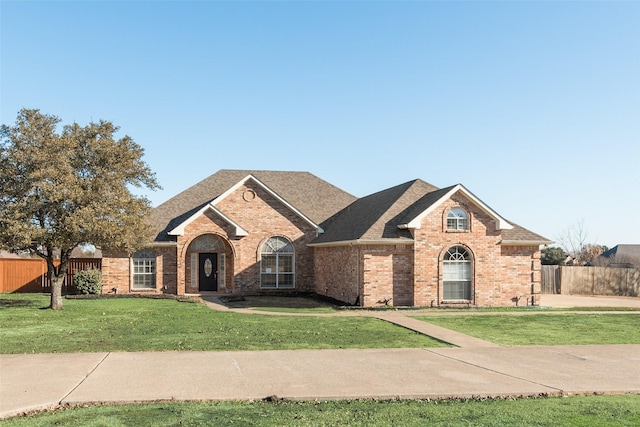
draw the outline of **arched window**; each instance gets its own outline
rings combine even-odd
[[[261,248],[261,288],[294,288],[294,248],[290,241],[283,237],[276,236],[268,239]]]
[[[471,300],[472,278],[472,266],[471,257],[468,251],[464,247],[456,246],[449,249],[444,256],[443,265],[443,300]]]
[[[154,252],[149,249],[145,249],[135,252],[132,256],[133,275],[132,280],[132,289],[156,289],[156,261]]]
[[[467,213],[463,209],[459,208],[453,208],[448,212],[447,219],[447,230],[468,230],[468,218]]]

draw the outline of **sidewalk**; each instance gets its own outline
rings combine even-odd
[[[608,345],[598,346],[489,347],[402,349],[193,352],[169,352],[0,355],[0,419],[32,410],[51,408],[64,404],[103,403],[124,403],[177,400],[259,400],[273,395],[287,399],[422,398],[522,396],[605,393],[640,393],[640,345]]]

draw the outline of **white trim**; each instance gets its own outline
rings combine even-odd
[[[210,202],[195,213],[186,220],[179,225],[168,233],[168,235],[176,236],[180,236],[184,235],[186,226],[187,226],[191,223],[198,217],[208,210],[211,210],[226,222],[234,227],[236,236],[241,237],[247,236],[248,232],[238,224],[223,213],[213,205],[213,202]]]
[[[403,229],[420,229],[422,220],[440,206],[443,202],[447,200],[457,192],[460,192],[472,201],[475,205],[479,207],[495,221],[496,226],[496,230],[510,229],[514,228],[507,221],[490,208],[463,186],[458,184],[449,191],[438,200],[417,216],[407,223],[398,225],[398,228]]]
[[[526,240],[502,240],[499,245],[506,246],[542,246],[553,243],[555,242],[550,241],[527,240]]]
[[[220,211],[216,206],[219,202],[223,200],[243,185],[250,179],[288,208],[310,225],[316,229],[317,234],[321,234],[325,231],[292,205],[251,174],[244,178],[207,204],[202,208],[172,230],[168,232],[168,235],[176,236],[180,236],[184,235],[185,227],[195,220],[199,216],[203,214],[207,209],[211,209],[218,215],[228,223],[236,228],[236,236],[242,237],[248,235],[248,232]]]
[[[310,247],[323,247],[344,246],[367,245],[414,245],[414,239],[407,239],[389,238],[387,239],[374,239],[368,240],[360,239],[340,241],[331,242],[311,243],[306,246]]]

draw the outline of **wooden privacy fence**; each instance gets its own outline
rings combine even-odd
[[[640,268],[593,267],[545,265],[542,268],[542,292],[548,294],[600,295],[609,296],[631,296],[636,297],[640,296]]]
[[[50,292],[51,286],[47,278],[47,268],[46,261],[42,259],[4,258],[0,258],[0,292]],[[71,258],[63,286],[63,293],[71,293],[73,290],[73,276],[78,271],[94,269],[101,270],[101,259],[97,258]],[[60,263],[57,259],[54,263],[57,268]]]

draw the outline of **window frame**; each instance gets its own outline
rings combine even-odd
[[[469,215],[467,211],[458,206],[456,206],[448,210],[446,217],[446,230],[450,232],[459,232],[468,231],[470,222],[469,219]]]
[[[156,274],[157,270],[156,255],[151,249],[143,249],[132,254],[131,263],[131,271],[132,275],[131,280],[131,290],[153,290],[157,289]]]
[[[284,236],[272,236],[263,243],[260,250],[260,289],[295,289],[295,249],[292,242]],[[264,280],[268,277],[273,278],[273,282]]]
[[[442,301],[446,303],[457,302],[463,302],[467,303],[473,300],[473,258],[470,251],[466,248],[459,245],[448,248],[443,257],[442,296]]]

